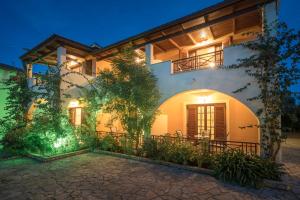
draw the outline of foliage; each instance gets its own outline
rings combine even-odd
[[[268,179],[279,180],[283,172],[282,170],[282,166],[274,162],[267,159],[263,159],[255,155],[248,155],[239,150],[228,150],[216,156],[216,162],[214,170],[217,177],[222,180],[228,182],[236,183],[243,186],[261,187],[263,179]]]
[[[111,151],[116,152],[120,150],[120,147],[117,142],[113,136],[114,135],[108,134],[104,137],[104,138],[100,140],[100,149],[107,151]]]
[[[68,118],[65,114],[61,114],[60,119],[59,126],[60,126],[59,130],[63,132],[57,132],[57,128],[52,125],[54,124],[48,122],[52,119],[46,115],[42,112],[38,114],[35,114],[32,122],[28,128],[29,130],[25,138],[26,150],[32,153],[36,153],[44,155],[53,155],[73,151],[81,148],[80,142],[82,141],[80,134],[76,135],[76,130],[69,122]]]
[[[81,95],[83,98],[80,99],[80,103],[85,105],[81,112],[84,117],[80,127],[77,128],[77,131],[80,132],[81,138],[88,147],[94,148],[98,146],[99,144],[99,139],[97,135],[96,136],[97,128],[96,130],[97,122],[97,116],[102,106],[102,103],[97,94],[97,90],[93,89],[82,88],[81,90],[82,94]],[[92,86],[92,82],[90,85]]]
[[[288,29],[287,25],[283,23],[275,23],[270,27],[265,22],[263,33],[258,34],[250,33],[248,34],[255,34],[258,39],[243,44],[241,45],[255,53],[246,58],[239,60],[239,63],[228,67],[228,68],[233,69],[240,68],[244,69],[247,74],[255,79],[258,84],[260,91],[258,95],[248,98],[249,101],[259,101],[264,105],[256,112],[260,119],[260,127],[262,135],[262,149],[265,157],[275,159],[280,148],[282,139],[281,134],[280,117],[283,113],[283,102],[286,97],[291,95],[290,86],[296,84],[299,79],[299,67],[298,67],[300,59],[300,32],[296,33],[294,30]],[[247,83],[245,87],[238,89],[233,92],[241,92],[249,87],[252,83]]]
[[[2,139],[2,143],[5,149],[10,149],[16,152],[23,149],[23,140],[22,136],[26,131],[26,126],[28,122],[27,113],[28,106],[31,101],[31,97],[32,93],[27,86],[27,80],[25,72],[21,71],[17,71],[15,75],[10,76],[8,80],[4,80],[5,89],[9,90],[5,105],[6,115],[3,119],[0,119],[1,135],[5,135]]]
[[[193,144],[189,142],[183,142],[180,137],[173,139],[169,137],[163,137],[159,140],[152,138],[147,138],[143,144],[143,151],[145,156],[149,158],[156,159],[179,164],[189,165],[202,167],[207,168],[212,168],[214,160],[214,157],[208,154],[205,149],[201,146],[206,144],[193,145]]]
[[[40,76],[42,84],[38,85],[36,91],[33,95],[35,101],[36,111],[30,124],[28,127],[29,130],[25,138],[26,150],[32,153],[37,153],[45,155],[52,155],[77,150],[91,145],[95,146],[97,142],[95,135],[95,127],[91,126],[92,120],[93,119],[94,126],[96,125],[95,120],[96,113],[94,112],[95,108],[91,106],[91,100],[86,102],[88,111],[90,111],[83,126],[79,127],[73,126],[69,121],[67,111],[62,107],[65,102],[65,99],[73,97],[65,92],[71,87],[76,87],[82,90],[82,87],[68,81],[65,77],[73,73],[75,73],[83,76],[82,74],[75,72],[64,70],[66,63],[55,66],[49,66],[45,75]]]
[[[156,84],[156,79],[144,62],[138,62],[136,61],[142,57],[130,47],[127,47],[112,59],[112,70],[103,70],[96,79],[94,84],[98,91],[101,98],[105,100],[103,110],[109,113],[115,114],[120,121],[123,127],[128,133],[131,138],[135,138],[136,142],[136,149],[138,146],[138,138],[144,133],[149,134],[155,116],[159,98],[159,93]]]
[[[6,130],[5,134],[2,140],[3,150],[15,154],[19,154],[24,152],[24,149],[26,145],[24,136],[26,135],[27,131],[26,127],[22,127],[14,129],[12,128],[8,130]]]
[[[142,148],[145,156],[149,158],[153,158],[153,159],[157,157],[158,153],[158,144],[156,140],[150,137],[146,138],[143,144],[143,147]]]
[[[283,112],[281,117],[282,127],[282,131],[286,133],[289,132],[296,132],[300,130],[300,105],[298,105],[296,104],[296,100],[294,97],[290,96],[283,99],[283,103],[282,107]]]

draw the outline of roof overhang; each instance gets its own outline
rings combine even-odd
[[[149,43],[154,43],[184,34],[185,34],[207,27],[215,25],[229,19],[232,19],[259,9],[265,4],[276,0],[227,0],[224,1],[189,15],[170,22],[157,27],[136,35],[120,41],[100,49],[93,51],[93,55],[99,59],[104,59],[109,57],[113,55],[119,51],[123,47],[131,43],[135,48],[139,48]],[[204,22],[201,18],[205,18]]]
[[[223,23],[224,21],[233,19],[258,11],[263,5],[277,0],[226,0],[219,3],[178,19],[154,28],[144,32],[128,38],[107,46],[103,48],[91,47],[55,34],[50,37],[20,57],[25,62],[56,65],[56,49],[60,46],[66,47],[67,55],[74,56],[81,58],[86,58],[87,56],[91,56],[95,57],[99,60],[108,58],[116,54],[121,49],[127,45],[132,44],[136,48],[144,47],[146,44],[153,43],[157,44],[162,41],[166,40],[170,38],[180,37],[183,35],[193,43],[192,38],[189,34],[198,30],[209,27],[210,28]],[[160,48],[158,44],[156,48]],[[184,41],[184,38],[180,39]]]
[[[54,34],[36,46],[20,57],[22,61],[30,63],[37,63],[44,64],[55,65],[57,61],[56,57],[57,57],[56,53],[58,47],[62,47],[66,48],[67,52],[68,55],[72,55],[78,57],[83,58],[89,55],[95,48],[85,45],[80,43],[63,37],[55,34]]]
[[[9,65],[2,63],[0,63],[0,69],[3,69],[9,71],[23,71],[23,69]]]

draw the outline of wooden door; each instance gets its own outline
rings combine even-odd
[[[214,105],[215,113],[215,139],[218,140],[226,140],[226,109],[225,104],[216,104]]]
[[[206,132],[208,137],[211,139],[220,140],[226,140],[226,105],[222,103],[218,104],[211,104],[191,105],[187,105],[187,134],[188,138],[195,138],[195,137],[200,135],[200,138],[201,137],[205,136],[204,132]]]
[[[76,113],[76,108],[69,108],[69,120],[71,124],[75,125]]]
[[[198,129],[197,121],[198,123],[197,114],[197,107],[198,109],[197,105],[188,105],[187,108],[187,137],[190,138],[194,138],[197,133],[197,127]]]

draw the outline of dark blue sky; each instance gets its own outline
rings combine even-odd
[[[115,0],[111,1],[105,0],[7,0],[1,0],[0,5],[0,62],[20,66],[19,56],[25,52],[22,48],[31,48],[52,34],[56,33],[71,39],[87,44],[95,42],[103,46],[113,43],[117,41],[180,17],[221,1],[221,0],[145,0],[125,0],[121,1]],[[291,26],[300,29],[300,0],[281,0],[281,18]]]
[[[20,66],[19,56],[26,52],[22,48],[31,48],[52,34],[55,33],[86,44],[97,43],[104,46],[167,22],[221,1],[223,0],[121,0],[29,0],[0,0],[0,62]],[[281,0],[280,18],[288,23],[292,28],[300,29],[300,0]]]

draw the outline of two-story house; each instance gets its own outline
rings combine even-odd
[[[260,143],[260,132],[257,127],[249,128],[241,128],[250,125],[259,125],[259,120],[256,114],[257,109],[261,106],[260,102],[246,100],[259,93],[259,89],[254,79],[245,74],[244,70],[240,69],[234,70],[225,70],[220,67],[236,63],[239,58],[247,57],[253,53],[238,44],[256,39],[253,35],[244,33],[253,32],[262,32],[265,23],[270,23],[277,18],[278,0],[226,0],[217,4],[123,40],[102,48],[97,46],[89,46],[57,35],[53,35],[20,57],[26,67],[30,86],[34,86],[32,79],[32,71],[35,64],[45,64],[56,65],[67,63],[64,71],[74,71],[83,73],[90,79],[94,78],[102,69],[110,69],[112,56],[121,48],[133,43],[135,50],[145,54],[146,62],[157,78],[161,97],[159,109],[160,113],[153,124],[152,135],[159,135],[181,133],[188,138],[208,138],[212,140],[222,140]],[[81,112],[82,108],[75,99],[67,104],[72,122],[78,126],[81,122]],[[108,126],[110,115],[102,112],[99,116],[97,127],[99,131],[109,131]],[[69,75],[68,80],[84,86],[87,81],[78,75]],[[244,86],[248,81],[252,85],[242,93],[233,93],[233,91]],[[117,123],[111,125],[116,132],[121,131],[122,127]]]

